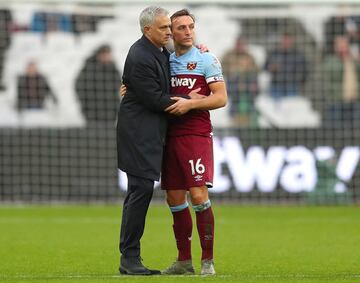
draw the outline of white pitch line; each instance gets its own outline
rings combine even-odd
[[[103,218],[93,217],[95,218],[88,217],[84,218],[68,217],[70,218],[62,217],[55,217],[57,218],[49,217],[0,217],[0,223],[6,223],[4,224],[15,223],[45,223],[49,224],[54,223],[84,223],[88,224],[95,223],[102,223],[119,224],[120,222],[120,216],[118,219],[112,218]]]
[[[47,279],[45,280],[54,279],[96,279],[117,278],[121,278],[126,277],[131,278],[135,276],[133,275],[52,275],[37,276],[27,275],[17,275],[13,276],[0,276],[0,279],[4,280],[19,279]],[[172,277],[170,278],[177,277],[206,277],[208,276],[200,275],[173,275],[169,276],[163,275],[151,275],[151,277]],[[223,278],[232,277],[232,275],[215,275],[216,278]],[[148,276],[139,275],[135,277],[147,278]]]
[[[253,275],[240,275],[242,274],[234,275],[218,274],[213,277],[218,278],[227,278],[231,277],[238,278],[246,278],[248,279],[255,278],[259,279],[264,278],[292,279],[302,278],[311,279],[347,279],[360,278],[360,274],[345,274],[323,275],[299,274],[279,275],[275,274]],[[46,275],[42,276],[30,275],[0,276],[0,279],[6,280],[17,279],[94,279],[119,278],[128,277],[130,278],[135,276],[129,275],[97,275]],[[169,276],[163,275],[154,275],[157,277],[180,277],[188,278],[195,277],[193,278],[202,277],[206,277],[208,276],[196,275],[173,275]],[[147,278],[147,276],[136,276],[141,277]]]
[[[76,224],[74,223],[87,224],[101,223],[108,224],[120,224],[121,217],[116,218],[110,217],[109,218],[103,217],[99,218],[99,217],[90,218],[92,217],[0,217],[0,224],[24,223],[28,224],[29,223],[40,224],[44,223],[49,224],[56,223],[54,224],[69,223]],[[151,219],[150,221],[153,223],[166,223],[170,221],[164,219]]]

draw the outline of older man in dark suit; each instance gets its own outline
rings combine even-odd
[[[123,82],[127,88],[126,94],[121,103],[118,115],[117,133],[118,167],[127,173],[128,181],[127,195],[124,202],[120,238],[120,251],[122,255],[119,269],[122,274],[135,275],[144,275],[161,274],[156,270],[150,270],[142,265],[140,255],[140,240],[143,234],[147,210],[153,194],[154,181],[159,179],[160,175],[162,158],[167,126],[167,119],[164,110],[174,102],[170,97],[169,53],[164,46],[168,43],[171,37],[171,32],[170,28],[171,22],[167,11],[159,7],[147,7],[140,15],[140,24],[143,35],[130,49],[124,66]]]

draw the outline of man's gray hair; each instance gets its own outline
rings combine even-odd
[[[166,16],[170,13],[165,9],[157,6],[149,6],[142,11],[139,17],[141,32],[144,33],[144,28],[146,25],[150,25],[155,22],[155,17],[161,15]]]

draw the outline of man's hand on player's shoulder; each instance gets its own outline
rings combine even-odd
[[[197,46],[195,47],[199,49],[201,53],[205,53],[210,51],[209,50],[207,46],[203,44],[194,45]]]

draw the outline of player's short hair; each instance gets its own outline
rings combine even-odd
[[[183,16],[187,16],[191,17],[194,22],[195,22],[195,16],[188,11],[190,10],[185,9],[181,9],[183,10],[180,10],[176,12],[170,17],[171,21],[172,21],[177,18]]]
[[[164,15],[162,16],[166,16],[170,13],[167,10],[161,7],[157,6],[150,6],[146,8],[140,13],[139,20],[141,31],[143,34],[144,32],[144,28],[146,25],[150,25],[153,23],[154,23],[156,17],[159,16]]]

